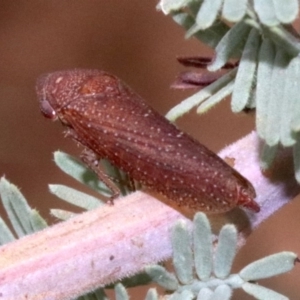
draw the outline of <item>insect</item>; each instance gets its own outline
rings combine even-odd
[[[45,117],[54,120],[58,118],[66,128],[66,135],[85,147],[80,157],[113,192],[116,197],[119,192],[112,182],[98,167],[99,160],[105,158],[124,171],[133,179],[153,190],[161,193],[178,204],[193,209],[211,213],[219,213],[228,211],[237,206],[243,206],[255,212],[259,211],[259,205],[254,201],[255,191],[252,185],[241,175],[210,150],[188,135],[181,131],[152,108],[138,95],[118,78],[103,71],[76,69],[72,70],[54,72],[40,77],[37,83],[37,91],[41,111]]]

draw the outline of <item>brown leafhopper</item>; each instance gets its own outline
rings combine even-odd
[[[144,100],[118,78],[103,71],[77,69],[52,73],[39,77],[37,85],[37,92],[40,103],[40,108],[45,117],[52,119],[59,119],[66,128],[67,135],[82,145],[84,149],[81,158],[117,196],[118,190],[113,183],[98,167],[99,159],[105,158],[124,171],[132,178],[153,190],[161,193],[179,205],[206,212],[217,213],[228,211],[237,206],[244,206],[256,212],[260,209],[258,204],[254,201],[255,191],[252,185],[236,171],[215,154],[190,136],[181,131],[148,105]]]

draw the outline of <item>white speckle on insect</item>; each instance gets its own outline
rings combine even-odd
[[[61,76],[57,78],[55,82],[56,84],[60,83],[63,79],[63,77]]]

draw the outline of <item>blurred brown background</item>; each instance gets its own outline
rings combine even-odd
[[[212,54],[196,40],[184,40],[184,31],[169,18],[155,10],[156,1],[79,0],[75,1],[34,0],[28,1],[1,1],[0,18],[0,55],[1,59],[0,78],[0,127],[0,170],[9,180],[18,185],[33,207],[37,208],[49,221],[53,221],[48,214],[49,207],[61,207],[61,202],[48,193],[47,183],[61,183],[77,186],[74,182],[56,168],[52,160],[52,153],[59,149],[75,155],[79,151],[73,142],[63,138],[61,124],[45,120],[40,113],[35,93],[35,80],[40,74],[58,70],[78,67],[103,69],[120,77],[131,86],[160,112],[164,114],[174,105],[191,93],[172,90],[168,87],[182,68],[176,61],[176,55],[207,55]],[[228,100],[201,117],[193,112],[179,121],[178,125],[213,150],[217,151],[251,131],[254,127],[253,117],[245,114],[232,115]],[[297,235],[299,207],[295,201],[262,226],[249,239],[249,243],[240,251],[235,266],[236,272],[248,262],[278,251],[287,250],[297,252],[300,248],[300,239]],[[296,281],[299,266],[290,274],[281,276],[265,283],[270,287],[283,293],[293,299],[299,299],[299,285]],[[144,291],[139,291],[131,299],[144,299]],[[253,299],[237,292],[235,299]]]

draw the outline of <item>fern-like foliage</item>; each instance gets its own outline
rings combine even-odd
[[[299,99],[300,91],[300,42],[298,34],[291,24],[297,18],[299,11],[299,4],[298,0],[281,1],[277,0],[272,1],[258,0],[251,1],[245,0],[162,0],[158,6],[165,14],[171,14],[175,22],[182,26],[186,31],[186,37],[195,37],[215,50],[214,59],[207,69],[211,72],[219,70],[232,58],[240,60],[238,66],[228,73],[190,97],[186,99],[169,111],[167,118],[173,121],[197,106],[197,113],[203,113],[222,100],[227,96],[231,95],[231,107],[233,112],[238,112],[250,108],[256,108],[256,126],[258,134],[265,142],[265,146],[261,154],[261,165],[264,170],[269,167],[276,153],[278,146],[292,147],[294,154],[294,165],[296,178],[300,183],[300,103]]]
[[[245,267],[238,274],[230,274],[231,266],[236,252],[237,244],[237,229],[232,225],[226,225],[221,229],[216,248],[213,245],[212,234],[210,224],[204,213],[197,213],[194,218],[192,236],[184,221],[179,221],[173,228],[172,236],[173,258],[173,263],[176,274],[171,273],[161,266],[150,267],[146,268],[147,273],[158,283],[167,290],[171,291],[167,299],[173,299],[228,300],[232,298],[233,291],[240,288],[257,299],[265,300],[269,299],[278,300],[287,300],[288,298],[272,290],[253,283],[260,279],[266,278],[287,272],[293,268],[297,255],[291,252],[283,252],[268,256],[252,263]]]

